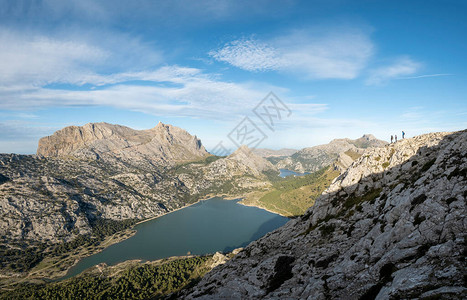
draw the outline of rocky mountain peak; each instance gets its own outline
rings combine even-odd
[[[377,140],[377,139],[374,135],[370,134],[365,134],[359,139],[362,139],[368,141]]]
[[[47,157],[59,157],[70,156],[88,159],[112,159],[116,158],[130,161],[147,160],[163,163],[168,163],[198,159],[208,155],[200,140],[195,136],[190,135],[186,130],[159,122],[154,128],[146,130],[135,130],[124,126],[105,123],[89,123],[83,126],[70,126],[57,131],[53,135],[39,139],[37,154]]]

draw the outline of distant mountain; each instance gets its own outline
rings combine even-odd
[[[229,160],[236,161],[258,172],[272,171],[276,169],[270,162],[258,155],[251,149],[244,145],[242,145],[233,153],[226,158]]]
[[[353,140],[347,138],[343,139],[333,139],[330,143],[313,147],[305,148],[284,159],[281,160],[276,163],[276,167],[287,169],[299,172],[314,172],[332,164],[338,159],[340,158],[340,163],[336,164],[339,166],[348,167],[349,163],[363,153],[364,149],[371,147],[380,147],[386,145],[388,142],[376,139],[372,134],[365,134],[361,138]]]
[[[298,151],[299,150],[284,148],[279,150],[275,150],[263,148],[258,148],[252,150],[254,154],[264,158],[271,157],[291,156],[292,155]]]
[[[70,126],[56,132],[52,135],[40,139],[37,154],[46,157],[58,157],[71,156],[79,158],[97,159],[116,158],[129,162],[145,160],[157,163],[164,163],[169,164],[200,159],[209,155],[197,137],[180,128],[159,122],[154,128],[146,130],[135,130],[124,126],[105,123],[90,123],[83,126]]]
[[[430,133],[378,148],[370,148],[333,182],[306,213],[249,245],[233,258],[209,272],[197,285],[181,293],[177,297],[185,299],[421,299],[467,299],[466,277],[465,242],[467,229],[466,216],[467,178],[467,131],[451,133]]]

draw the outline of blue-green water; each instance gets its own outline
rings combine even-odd
[[[304,173],[300,173],[296,172],[286,169],[279,169],[280,173],[279,176],[283,178],[287,177],[288,176],[303,176],[311,173],[306,172]]]
[[[224,200],[220,198],[212,198],[136,226],[137,233],[132,237],[117,244],[110,246],[101,252],[83,259],[71,269],[63,279],[71,277],[80,273],[86,269],[100,263],[105,263],[112,265],[131,259],[154,260],[174,256],[186,255],[189,251],[192,254],[202,254],[213,253],[217,251],[225,252],[244,246],[286,223],[289,219],[255,207],[249,207],[238,204],[238,200]]]

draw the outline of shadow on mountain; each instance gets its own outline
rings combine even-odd
[[[225,267],[221,266],[213,270],[195,287],[196,295],[209,295],[213,298],[226,292],[235,293],[239,297],[248,298],[248,291],[241,287],[253,285],[244,275],[254,272],[258,265],[262,268],[254,284],[263,297],[274,291],[273,298],[306,298],[323,293],[324,298],[368,299],[407,298],[443,298],[451,292],[454,298],[465,283],[465,247],[464,238],[466,230],[465,215],[465,199],[467,195],[467,171],[465,167],[467,158],[465,143],[467,130],[443,136],[433,134],[402,141],[378,150],[365,153],[359,162],[338,177],[334,182],[342,182],[338,189],[322,195],[304,215],[249,245]],[[301,271],[293,272],[293,276],[276,276],[278,261],[285,253],[290,256],[289,269]],[[270,286],[272,278],[283,278],[273,283],[274,289],[267,291],[264,287]],[[184,292],[184,296],[190,296],[192,290]],[[235,285],[230,285],[226,288],[227,283],[235,281]],[[259,229],[253,237],[260,235]],[[449,273],[444,269],[449,265]]]
[[[260,225],[256,231],[250,238],[248,241],[236,246],[230,246],[226,247],[223,249],[223,253],[227,253],[237,248],[242,248],[246,246],[252,242],[262,237],[266,234],[276,229],[278,225],[284,223],[284,219],[286,219],[287,218],[277,215],[276,214],[273,218]]]

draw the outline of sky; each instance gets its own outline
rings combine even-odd
[[[357,138],[368,132],[385,141],[404,130],[407,137],[435,131],[455,131],[467,128],[467,1],[348,1],[344,0],[278,1],[209,0],[205,1],[126,1],[0,0],[0,153],[32,154],[36,152],[38,140],[64,127],[95,122],[118,124],[137,129],[149,129],[161,122],[181,127],[200,138],[208,151],[233,150],[241,143],[260,148],[302,148],[326,143],[335,138]]]

